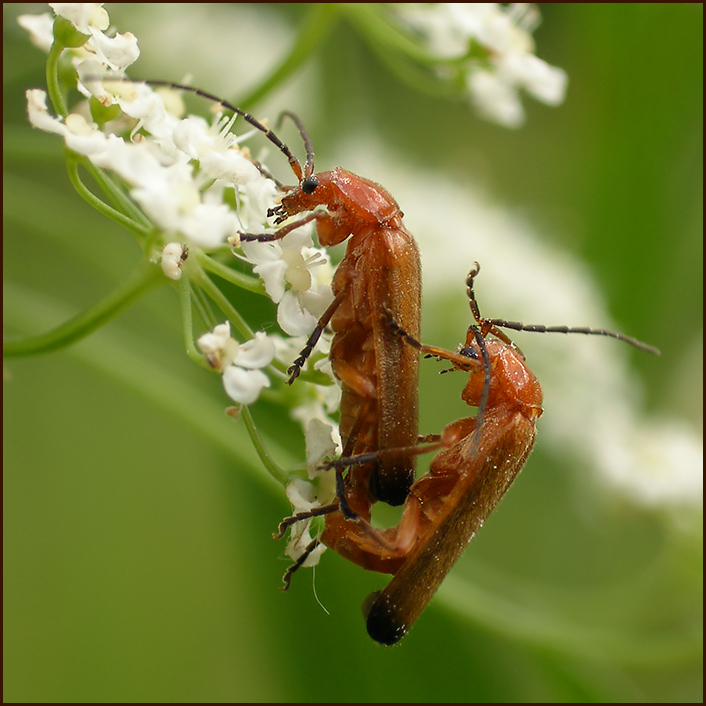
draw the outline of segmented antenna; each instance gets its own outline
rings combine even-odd
[[[471,310],[476,321],[485,335],[489,332],[505,342],[514,345],[499,329],[504,328],[519,331],[550,333],[597,335],[611,337],[622,341],[639,349],[655,355],[660,355],[660,351],[656,348],[624,334],[603,329],[596,329],[588,327],[548,326],[537,324],[528,325],[518,322],[481,317],[473,288],[474,280],[480,270],[480,264],[475,262],[467,278],[467,284]]]
[[[197,88],[163,80],[130,79],[125,77],[110,77],[101,79],[108,83],[114,81],[127,81],[133,83],[142,83],[152,86],[165,87],[188,92],[221,105],[226,109],[240,116],[253,127],[264,133],[265,137],[277,147],[287,158],[291,167],[300,183],[305,176],[310,176],[314,167],[313,159],[314,155],[309,137],[298,116],[290,112],[282,113],[294,121],[298,128],[304,142],[307,154],[306,171],[303,172],[300,162],[285,143],[271,130],[247,112],[213,94]]]
[[[307,158],[304,169],[304,178],[310,177],[314,172],[314,155],[313,146],[309,134],[298,115],[290,111],[283,111],[280,115],[277,122],[278,129],[282,125],[284,118],[288,118],[292,120],[298,129],[304,144]]]

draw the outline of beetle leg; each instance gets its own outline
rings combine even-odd
[[[241,242],[271,242],[279,240],[295,229],[312,221],[323,217],[328,217],[328,214],[322,211],[315,211],[309,213],[301,218],[279,228],[271,233],[253,233],[239,232],[238,234]]]
[[[324,329],[345,297],[345,292],[340,292],[334,299],[320,318],[309,337],[305,346],[301,351],[299,356],[289,368],[287,372],[291,375],[286,384],[291,385],[299,375],[302,368],[306,361],[310,356]]]
[[[291,565],[286,570],[282,578],[283,584],[280,588],[281,591],[287,591],[290,587],[292,575],[303,565],[306,560],[316,548],[319,545],[320,541],[317,537],[308,545],[302,555]]]

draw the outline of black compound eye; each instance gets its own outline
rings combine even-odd
[[[459,355],[473,359],[479,359],[478,353],[476,349],[469,346],[466,346],[459,350]]]
[[[312,194],[319,184],[318,179],[314,176],[307,176],[301,183],[301,188],[304,193],[308,194]]]

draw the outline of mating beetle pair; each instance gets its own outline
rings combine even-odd
[[[269,234],[241,234],[241,240],[272,241],[315,219],[320,245],[329,246],[348,240],[346,252],[332,281],[334,300],[322,316],[299,357],[289,371],[293,382],[328,324],[334,332],[330,354],[333,371],[341,384],[340,428],[343,446],[342,458],[328,465],[336,470],[337,496],[334,504],[286,519],[280,526],[280,537],[290,524],[325,513],[325,530],[309,547],[311,552],[319,541],[364,568],[394,575],[388,587],[367,599],[366,608],[368,634],[387,646],[402,638],[422,612],[452,566],[519,473],[533,447],[542,401],[541,386],[526,364],[523,354],[501,330],[571,333],[611,336],[654,354],[659,351],[632,338],[603,329],[533,326],[481,316],[472,285],[480,267],[475,263],[466,283],[474,323],[469,327],[464,347],[456,353],[420,344],[421,272],[417,245],[403,224],[401,211],[392,196],[379,185],[339,168],[315,174],[312,144],[300,120],[292,113],[282,114],[295,122],[304,141],[307,157],[304,167],[277,135],[246,112],[203,91],[165,82],[149,81],[153,85],[165,85],[199,94],[238,114],[263,133],[286,156],[299,184],[284,190],[280,205],[269,213],[281,227]],[[418,374],[420,353],[449,361],[455,369],[470,373],[461,398],[478,409],[477,415],[450,423],[441,434],[418,438]],[[405,506],[398,526],[379,531],[370,524],[371,506],[377,501]],[[415,461],[417,454],[437,450],[428,472],[415,482]],[[307,556],[306,552],[285,574],[286,585]]]

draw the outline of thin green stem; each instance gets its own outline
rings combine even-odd
[[[192,302],[192,288],[190,280],[186,273],[182,273],[182,277],[178,284],[178,291],[180,302],[184,340],[186,351],[189,358],[194,362],[206,369],[211,369],[204,355],[198,351],[194,342],[193,327]]]
[[[166,281],[159,267],[149,263],[144,263],[134,275],[104,299],[61,325],[43,334],[16,340],[3,341],[3,354],[7,357],[29,356],[48,353],[71,345],[95,331],[117,316],[153,287]]]
[[[259,279],[231,269],[222,263],[214,259],[210,256],[200,251],[196,256],[198,263],[206,270],[233,284],[238,287],[257,294],[266,295],[265,289],[262,283]]]
[[[215,316],[210,300],[204,291],[198,286],[194,286],[195,277],[192,272],[191,279],[191,290],[192,310],[195,310],[199,317],[201,322],[206,330],[210,330],[220,322],[220,317]]]
[[[118,210],[127,215],[134,221],[142,224],[147,230],[151,225],[150,220],[144,215],[140,209],[129,197],[125,192],[121,185],[117,184],[114,176],[99,168],[94,166],[91,162],[86,159],[78,158],[92,177]]]
[[[80,178],[78,167],[81,160],[77,158],[71,153],[67,151],[67,160],[66,160],[68,176],[76,192],[97,211],[125,227],[143,240],[148,236],[150,229],[126,215],[110,206],[100,199],[87,188]],[[141,220],[145,220],[143,216]]]
[[[402,81],[414,89],[435,97],[450,98],[462,91],[462,87],[457,86],[458,66],[465,62],[466,57],[456,57],[449,59],[442,59],[426,50],[406,32],[402,26],[387,17],[385,9],[368,3],[348,3],[343,6],[348,18],[358,29],[363,39],[383,63]],[[435,70],[446,66],[448,75],[442,77]]]
[[[435,65],[439,63],[439,58],[423,48],[420,43],[409,36],[398,23],[390,20],[386,15],[386,10],[378,4],[362,3],[346,3],[341,6],[346,15],[370,44],[383,46],[397,54],[403,54],[411,60],[420,64]]]
[[[194,278],[195,283],[199,285],[204,291],[226,316],[245,339],[249,339],[253,337],[254,333],[245,320],[208,276],[202,272],[199,276]]]
[[[297,39],[288,53],[269,75],[247,94],[238,99],[236,103],[240,108],[247,109],[259,101],[298,70],[304,63],[318,48],[325,38],[330,32],[334,22],[340,14],[340,6],[335,3],[312,3],[310,12],[297,34]]]
[[[268,451],[255,425],[250,409],[246,406],[240,407],[240,413],[255,450],[266,469],[274,479],[284,486],[288,484],[289,474],[274,461]]]
[[[55,39],[50,49],[46,65],[46,78],[49,97],[56,113],[61,116],[66,117],[68,110],[59,86],[58,73],[58,64],[63,48]]]

